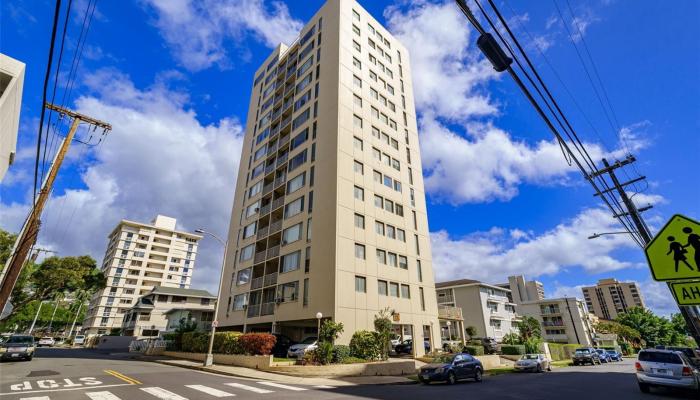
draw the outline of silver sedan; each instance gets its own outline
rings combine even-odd
[[[515,364],[514,369],[517,371],[527,371],[536,372],[551,371],[551,367],[550,360],[546,358],[546,356],[542,354],[524,354]]]

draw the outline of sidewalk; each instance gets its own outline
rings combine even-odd
[[[376,385],[397,384],[410,384],[416,383],[405,376],[360,376],[329,378],[314,377],[306,378],[281,374],[248,368],[225,365],[213,365],[209,367],[204,367],[201,362],[171,358],[159,356],[139,356],[138,359],[173,366],[192,369],[216,374],[232,376],[257,380],[265,380],[291,384],[334,386]]]

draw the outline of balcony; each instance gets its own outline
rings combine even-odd
[[[279,254],[280,246],[278,245],[273,247],[272,247],[267,250],[267,259],[268,259],[279,256]]]
[[[271,203],[269,203],[261,207],[260,212],[260,216],[263,216],[270,212],[271,208]]]
[[[463,320],[462,309],[458,307],[446,306],[442,305],[438,305],[438,318],[440,319]]]
[[[280,147],[289,142],[291,135],[287,135],[287,136],[280,138],[279,145]]]
[[[563,327],[565,326],[563,322],[564,321],[545,321],[541,324],[546,327]]]
[[[272,206],[271,210],[275,210],[283,206],[284,204],[284,197],[281,197],[274,200],[273,199]]]
[[[251,290],[260,289],[263,285],[264,281],[264,277],[260,276],[262,277],[253,278],[251,281]]]
[[[291,115],[283,119],[280,125],[281,129],[282,130],[288,126],[291,122],[292,116],[291,118]]]
[[[295,85],[291,84],[292,85],[288,85],[284,92],[285,96],[286,95],[294,90]]]
[[[280,220],[270,224],[270,234],[273,234],[280,231],[282,226],[282,220]]]
[[[253,305],[249,305],[247,311],[247,316],[248,318],[257,317],[260,315],[260,309],[261,305],[260,304],[257,304]]]
[[[277,188],[284,184],[286,181],[286,175],[279,177],[277,177],[274,181],[274,187]]]
[[[274,171],[275,169],[275,164],[273,163],[271,164],[266,166],[264,172],[265,176],[266,175]]]
[[[548,309],[541,309],[541,314],[544,315],[548,315],[561,314],[560,310],[558,308],[552,309],[546,308]]]
[[[256,237],[257,239],[261,239],[267,236],[269,231],[269,226],[265,226],[267,227],[258,228],[257,236]]]
[[[274,188],[274,182],[271,182],[263,187],[263,196],[266,195],[271,192]]]
[[[267,303],[263,303],[261,308],[261,312],[260,315],[263,316],[268,315],[272,315],[274,314],[275,304],[274,302],[269,302]]]
[[[273,144],[269,144],[268,147],[267,151],[267,155],[270,155],[276,152],[278,147],[278,143],[276,142]]]
[[[287,161],[288,157],[288,153],[286,153],[284,154],[279,156],[276,162],[276,166],[278,167],[282,165]],[[283,144],[282,140],[280,140],[280,145]],[[288,135],[287,138],[288,140]]]
[[[266,258],[266,253],[263,249],[263,251],[258,252],[255,254],[254,261],[255,264],[262,262],[264,262]]]
[[[263,286],[267,287],[268,286],[276,285],[277,281],[277,275],[278,275],[275,271],[274,273],[268,274],[264,276],[264,281]]]

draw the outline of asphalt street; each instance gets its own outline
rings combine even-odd
[[[274,382],[218,375],[132,359],[125,355],[113,355],[80,349],[40,349],[32,362],[7,362],[0,364],[0,399],[51,400],[125,400],[138,399],[187,400],[225,398],[250,399],[435,399],[559,399],[571,400],[584,399],[615,399],[694,398],[692,394],[655,389],[652,394],[644,395],[637,388],[632,360],[598,366],[558,368],[548,373],[507,374],[485,378],[481,383],[465,381],[452,386],[444,384],[363,385],[353,386],[313,386],[281,384]]]

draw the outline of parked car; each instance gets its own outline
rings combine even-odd
[[[435,362],[422,366],[418,376],[420,381],[425,384],[432,382],[446,382],[451,385],[462,379],[472,378],[477,382],[482,382],[483,367],[481,363],[477,358],[465,353],[459,353],[457,354],[447,354],[437,358]]]
[[[293,345],[298,344],[287,336],[282,334],[274,334],[276,341],[274,346],[272,350],[272,354],[276,357],[287,357],[289,348]]]
[[[481,338],[480,340],[486,354],[493,354],[497,352],[498,350],[498,342],[493,338],[487,337],[485,338]]]
[[[700,379],[698,370],[694,368],[690,361],[683,353],[669,350],[650,349],[646,349],[639,352],[637,362],[635,363],[636,375],[639,387],[642,392],[649,393],[651,386],[658,386],[682,388],[697,391],[700,387],[699,383]]]
[[[612,362],[611,356],[609,355],[605,349],[596,349],[594,350],[598,353],[601,363],[605,363]]]
[[[37,347],[47,346],[48,347],[53,347],[56,343],[55,339],[51,337],[44,337],[40,338],[37,344]]]
[[[600,356],[599,355],[594,348],[586,347],[576,349],[572,359],[574,365],[582,365],[589,364],[593,365],[597,364],[601,364]]]
[[[392,348],[394,348],[402,342],[402,338],[400,335],[396,334],[395,334],[392,336],[391,343]],[[412,339],[412,336],[410,335],[404,335],[403,338],[404,342],[406,340]]]
[[[700,357],[693,349],[689,347],[684,347],[670,346],[665,348],[668,350],[678,351],[684,354],[696,368],[700,366]]]
[[[73,345],[80,346],[84,345],[85,343],[85,335],[77,335],[74,337],[73,344]]]
[[[613,350],[607,349],[606,352],[610,357],[611,361],[622,361],[622,353],[618,352],[617,350]]]
[[[35,350],[35,342],[33,337],[26,335],[11,335],[5,342],[0,345],[0,360],[9,360],[7,359],[16,360],[23,359],[30,360],[33,358]]]
[[[287,352],[287,357],[292,358],[301,358],[309,351],[315,350],[318,346],[317,345],[317,337],[308,337],[300,343],[296,344],[290,346]]]
[[[413,344],[413,340],[412,339],[408,339],[403,342],[395,347],[395,352],[398,354],[412,354],[413,352],[412,348]],[[425,340],[424,341],[424,348],[426,353],[430,352],[430,345],[429,341]]]
[[[545,354],[525,354],[515,363],[514,367],[515,371],[523,372],[522,371],[538,372],[551,371],[551,367],[550,360],[546,358]]]

